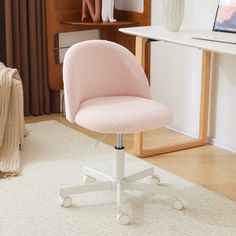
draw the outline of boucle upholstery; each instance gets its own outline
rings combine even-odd
[[[171,120],[172,116],[166,105],[151,100],[150,88],[147,79],[143,70],[132,53],[122,46],[115,43],[101,40],[92,40],[76,44],[70,48],[66,54],[64,63],[63,74],[66,112],[66,116],[69,121],[78,123],[80,125],[91,130],[103,133],[131,133],[159,128],[167,125]]]
[[[100,40],[92,40],[76,44],[69,49],[65,57],[63,71],[66,112],[66,115],[69,120],[73,122],[78,111],[80,103],[90,98],[110,96],[133,96],[149,98],[151,97],[149,86],[145,74],[142,69],[138,64],[134,55],[130,53],[127,49],[117,44],[111,42]]]
[[[113,97],[104,97],[91,99],[87,100],[82,103],[75,119],[78,124],[91,130],[102,133],[108,133],[121,134],[130,133],[149,130],[162,127],[169,123],[171,119],[171,114],[167,107],[160,103],[155,102],[149,99],[142,98],[138,97],[120,96]]]

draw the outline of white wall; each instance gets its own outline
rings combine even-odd
[[[164,43],[152,43],[152,49],[151,78],[153,95],[156,100],[162,101],[169,105],[174,113],[174,120],[171,127],[178,130],[197,137],[198,131],[199,101],[200,81],[201,55],[200,50]],[[234,105],[236,100],[236,57],[221,55],[214,55],[213,64],[212,89],[211,103],[210,126],[209,130],[210,138],[214,140],[215,144],[236,151],[236,106]],[[205,23],[212,27],[218,0],[186,0],[186,6],[184,22]],[[162,0],[152,0],[152,24],[162,24],[162,19],[161,12]]]
[[[124,10],[136,12],[142,13],[144,10],[144,0],[115,0],[115,8],[120,10]]]

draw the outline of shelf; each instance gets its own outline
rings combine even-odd
[[[77,27],[97,28],[97,29],[108,28],[119,28],[132,26],[136,26],[139,24],[136,22],[121,21],[115,22],[83,22],[77,21],[79,22],[73,21],[62,21],[60,22],[64,29],[66,29],[68,27],[70,28],[74,26],[74,27],[78,26]]]

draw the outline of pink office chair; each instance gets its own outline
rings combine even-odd
[[[124,150],[122,134],[145,131],[163,127],[170,123],[172,117],[171,113],[165,105],[151,100],[150,90],[147,79],[143,70],[137,61],[134,55],[125,48],[115,43],[101,40],[92,40],[79,43],[71,47],[66,54],[64,62],[63,73],[65,98],[66,116],[69,121],[77,124],[90,130],[106,134],[116,134],[115,158],[116,166],[114,176],[109,176],[96,170],[84,166],[85,185],[61,188],[59,191],[60,197],[60,203],[65,207],[71,206],[72,202],[71,195],[82,193],[109,189],[117,192],[117,200],[118,212],[117,219],[120,224],[130,224],[131,218],[128,214],[123,212],[121,204],[122,202],[121,195],[123,190],[129,190],[140,191],[150,193],[158,193],[158,186],[152,186],[160,182],[159,177],[154,174],[154,167],[126,177],[124,175]],[[173,198],[173,206],[177,209],[183,209],[183,202],[177,198]],[[140,183],[136,181],[150,176],[151,180],[151,184]],[[97,184],[95,180],[100,180]]]

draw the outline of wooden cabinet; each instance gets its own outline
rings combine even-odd
[[[63,89],[62,72],[62,64],[60,64],[58,59],[59,41],[59,33],[65,32],[84,31],[82,30],[96,29],[100,30],[100,38],[116,42],[128,48],[131,52],[135,53],[135,37],[124,34],[118,31],[119,28],[124,27],[150,25],[151,13],[151,0],[144,0],[144,12],[142,13],[131,12],[127,11],[115,10],[115,17],[118,21],[114,23],[110,23],[96,22],[97,23],[89,22],[85,23],[81,22],[82,4],[82,0],[47,0],[46,3],[47,38],[48,62],[49,84],[51,89],[55,90],[59,90]],[[149,77],[150,47],[147,50],[146,66],[147,64],[145,71]]]

